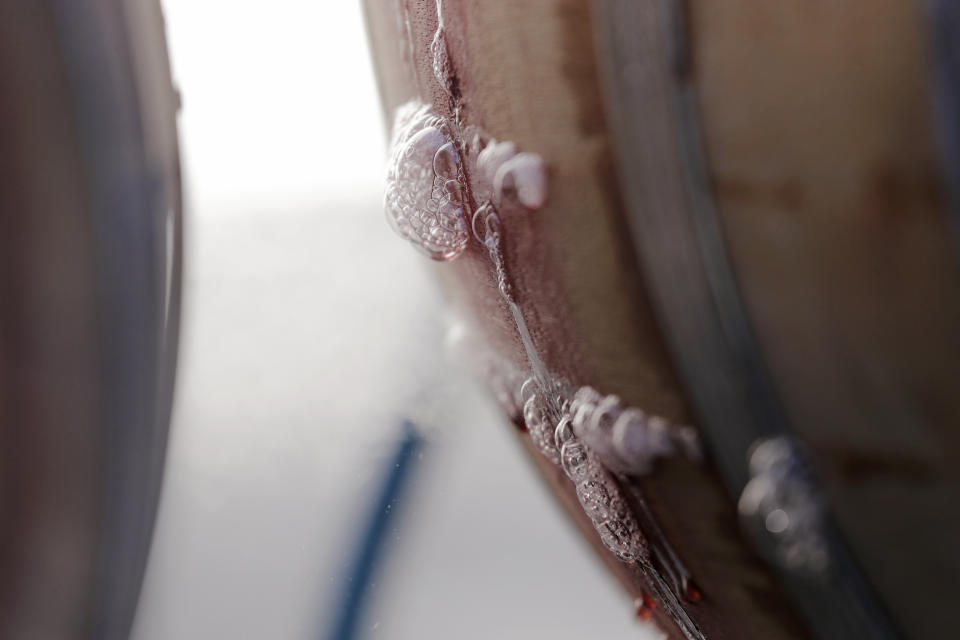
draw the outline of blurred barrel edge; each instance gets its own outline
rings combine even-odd
[[[147,559],[161,485],[172,400],[180,310],[181,198],[176,119],[179,99],[172,85],[161,10],[158,1],[115,0],[51,0],[0,4],[0,352],[0,639],[123,639],[129,635]]]

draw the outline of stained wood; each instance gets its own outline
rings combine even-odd
[[[507,267],[536,344],[549,368],[556,373],[622,396],[627,402],[677,421],[688,421],[690,416],[677,379],[668,360],[628,241],[614,168],[594,61],[591,16],[587,3],[553,0],[534,3],[492,2],[445,3],[444,8],[453,61],[465,104],[464,121],[483,126],[494,138],[514,140],[520,148],[542,154],[551,172],[551,192],[547,207],[526,218],[503,220]],[[706,598],[688,610],[710,637],[794,638],[806,635],[768,571],[741,540],[733,504],[710,467],[679,462],[664,464],[653,477],[639,482],[666,534],[689,565]],[[433,78],[428,50],[436,25],[435,1],[367,2],[368,21],[385,113],[417,94],[449,116],[449,100]],[[488,257],[474,245],[463,257],[437,268],[452,300],[481,322],[491,342],[519,366],[526,364],[511,318],[498,295]],[[631,594],[638,597],[645,580],[636,570],[618,563],[600,544],[573,497],[571,485],[554,469],[544,468],[545,478]],[[677,630],[661,617],[665,629]]]
[[[960,450],[960,268],[945,203],[933,116],[929,39],[921,2],[891,0],[863,3],[708,1],[689,2],[693,84],[699,93],[700,117],[717,205],[746,306],[792,428],[814,451],[834,510],[856,556],[909,637],[939,638],[952,626],[952,607],[960,581],[960,470],[956,463]]]

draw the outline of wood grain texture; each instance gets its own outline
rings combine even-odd
[[[694,82],[700,97],[701,120],[718,209],[744,300],[793,429],[813,450],[824,476],[831,504],[856,556],[909,637],[939,638],[952,626],[952,608],[960,583],[960,559],[954,546],[960,537],[960,397],[955,390],[960,377],[960,274],[942,191],[930,94],[922,3],[896,0],[865,3],[706,1],[689,2]]]
[[[551,0],[531,3],[495,2],[444,3],[452,59],[463,96],[465,123],[482,125],[495,138],[513,140],[520,148],[541,154],[549,167],[552,188],[546,208],[523,218],[503,219],[506,265],[538,348],[552,372],[621,396],[629,403],[679,422],[690,420],[678,381],[669,363],[628,241],[594,61],[591,16],[587,2]],[[688,609],[709,638],[792,638],[806,635],[767,570],[741,540],[734,508],[711,467],[675,461],[661,465],[653,476],[638,482],[668,537],[689,565],[706,598]],[[418,95],[449,116],[449,99],[433,78],[428,51],[436,25],[435,1],[370,2],[366,6],[374,59],[388,121],[395,106]],[[526,364],[510,315],[497,292],[488,256],[474,244],[461,258],[436,269],[453,303],[480,321],[491,343],[519,366]],[[638,597],[645,580],[635,569],[619,563],[602,547],[576,501],[569,483],[557,470],[542,466],[546,478],[586,535],[631,594]],[[659,623],[676,635],[671,623],[660,616]]]

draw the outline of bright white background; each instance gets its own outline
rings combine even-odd
[[[399,420],[408,414],[433,427],[385,564],[371,589],[375,596],[364,622],[365,637],[399,639],[651,638],[631,618],[630,604],[559,514],[488,399],[445,367],[440,348],[444,323],[428,266],[389,232],[379,208],[385,133],[377,101],[360,9],[351,2],[315,0],[165,0],[169,39],[183,106],[180,121],[189,213],[182,362],[165,486],[152,553],[133,636],[135,640],[323,639],[331,603],[338,590],[354,533],[393,446]]]

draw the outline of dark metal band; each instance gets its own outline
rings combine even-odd
[[[934,76],[934,102],[938,125],[937,130],[943,164],[943,177],[947,192],[956,246],[960,249],[960,38],[960,5],[954,0],[927,0],[929,30],[932,40],[931,54]]]
[[[633,0],[612,0],[594,4],[600,69],[604,80],[605,99],[633,242],[666,342],[693,406],[703,436],[731,494],[738,498],[750,480],[748,456],[755,444],[788,434],[788,423],[776,395],[741,301],[711,196],[707,166],[702,152],[696,97],[687,79],[688,53],[681,1],[673,0],[640,3]],[[751,537],[760,553],[771,560],[771,565],[817,638],[896,638],[892,623],[861,575],[835,528],[825,516],[819,532],[825,542],[827,561],[822,571],[791,570],[776,562],[778,539],[764,530]]]

